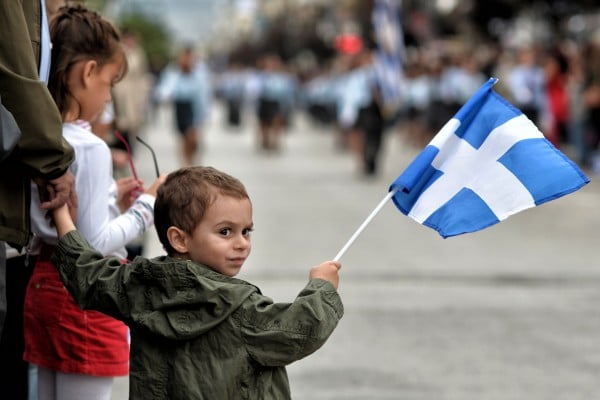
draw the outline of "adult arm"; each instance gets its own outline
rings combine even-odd
[[[39,8],[28,4],[36,1],[1,1],[0,6],[0,35],[3,39],[0,48],[0,87],[3,104],[11,111],[22,131],[22,136],[17,149],[19,158],[24,165],[32,171],[32,175],[51,180],[62,177],[74,158],[73,148],[62,138],[61,116],[44,82],[39,80],[37,62],[40,47],[39,34],[41,16]],[[29,14],[37,21],[29,23],[26,19]]]
[[[61,120],[60,114],[45,85],[38,77],[38,62],[40,49],[41,13],[40,2],[32,1],[0,1],[0,35],[3,39],[0,44],[0,94],[6,107],[13,115],[22,132],[21,139],[5,164],[28,170],[28,175],[35,180],[47,201],[46,190],[50,186],[53,191],[53,199],[42,203],[45,209],[55,208],[68,201],[73,210],[78,206],[74,188],[74,177],[67,169],[74,159],[74,151],[62,137]]]
[[[20,166],[28,170],[31,177],[45,189],[46,184],[52,186],[55,193],[53,200],[44,204],[45,208],[53,208],[59,206],[68,200],[73,208],[77,205],[73,189],[74,179],[67,169],[74,159],[73,149],[62,137],[61,116],[45,84],[38,78],[38,62],[40,47],[40,26],[42,17],[40,3],[35,1],[1,1],[0,6],[0,35],[3,39],[0,44],[0,94],[4,105],[13,115],[22,132],[21,138],[11,157],[13,164],[17,159]]]

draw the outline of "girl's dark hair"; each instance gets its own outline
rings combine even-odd
[[[60,111],[64,112],[69,94],[68,77],[73,66],[78,62],[86,60],[95,60],[100,68],[113,59],[116,55],[121,54],[123,59],[123,69],[121,77],[125,75],[127,68],[127,64],[123,49],[120,43],[120,37],[113,25],[96,12],[88,9],[80,4],[62,6],[50,23],[50,36],[52,43],[51,63],[48,87]]]
[[[165,182],[159,187],[154,207],[154,223],[159,239],[167,253],[172,256],[176,252],[169,242],[167,235],[168,228],[172,226],[178,227],[190,235],[201,221],[207,209],[216,199],[218,195],[225,195],[240,199],[250,199],[243,184],[237,179],[212,167],[195,166],[183,168],[169,174]]]

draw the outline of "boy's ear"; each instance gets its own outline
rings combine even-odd
[[[95,74],[98,67],[97,61],[93,60],[89,60],[84,62],[83,69],[83,74],[82,78],[84,83],[86,86],[89,84],[90,80]]]
[[[184,254],[188,252],[188,235],[184,231],[177,227],[172,226],[167,229],[167,237],[170,244],[178,253]]]

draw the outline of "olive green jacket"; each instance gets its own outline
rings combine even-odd
[[[26,245],[31,235],[30,230],[29,213],[31,190],[31,178],[39,177],[48,180],[62,176],[74,159],[73,149],[62,137],[62,123],[60,114],[44,82],[40,81],[38,75],[38,64],[40,48],[41,14],[40,0],[11,0],[0,2],[0,96],[3,104],[14,116],[22,132],[21,138],[15,149],[9,157],[0,163],[0,241],[6,241],[18,246]]]
[[[274,303],[270,298],[263,296],[258,288],[244,281],[220,274],[203,265],[166,256],[150,259],[138,258],[122,266],[117,258],[104,258],[90,246],[79,232],[72,231],[60,240],[53,259],[68,289],[82,308],[100,311],[123,321],[129,326],[131,334],[130,379],[130,399],[149,400],[226,400],[230,399],[283,400],[291,398],[285,366],[312,353],[321,347],[333,331],[343,314],[342,302],[336,290],[329,282],[318,279],[310,280],[292,303]]]

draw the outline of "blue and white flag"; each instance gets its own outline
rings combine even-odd
[[[569,159],[548,141],[538,128],[520,111],[491,89],[498,79],[491,78],[473,95],[396,180],[390,185],[390,191],[394,191],[393,201],[401,211],[419,223],[437,230],[442,238],[477,231],[495,224],[518,212],[558,198],[577,190],[589,182],[589,178]]]
[[[404,85],[403,65],[404,51],[404,37],[400,21],[400,0],[375,0],[372,16],[372,20],[377,48],[374,53],[374,66],[376,77],[381,94],[384,110],[388,111],[392,113],[398,110],[402,103],[405,94]]]

